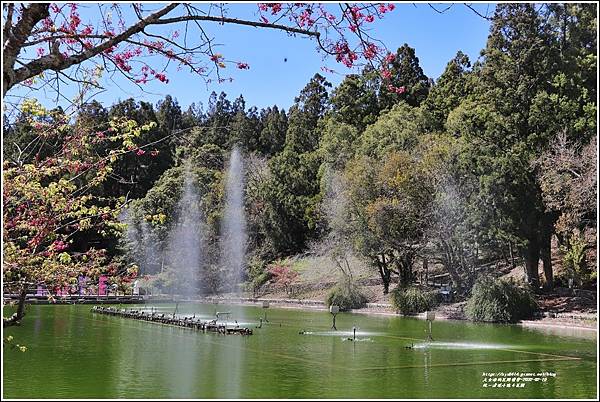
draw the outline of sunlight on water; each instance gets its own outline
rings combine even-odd
[[[488,344],[474,343],[447,342],[440,342],[434,341],[432,342],[420,343],[413,346],[414,349],[474,349],[472,350],[481,349],[497,349],[495,350],[505,349],[509,347],[512,349],[516,349],[517,347],[513,345]]]

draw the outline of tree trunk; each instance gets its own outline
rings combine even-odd
[[[12,315],[11,317],[3,319],[3,327],[5,328],[11,326],[20,324],[20,320],[24,317],[25,313],[25,305],[27,290],[27,285],[23,284],[20,290],[17,312]]]
[[[540,247],[537,238],[529,239],[529,242],[525,252],[525,278],[526,282],[530,284],[536,291],[539,287],[539,280],[538,265],[540,257]]]
[[[398,282],[401,287],[410,285],[413,280],[413,274],[412,267],[414,259],[414,255],[408,254],[397,258],[395,262],[396,266],[397,273],[399,277],[399,282]]]
[[[508,244],[509,247],[509,251],[511,267],[514,270],[516,267],[515,260],[512,243],[510,240]]]
[[[382,267],[380,267],[380,274],[382,279],[383,285],[383,294],[385,295],[389,293],[390,278],[391,276],[389,272],[389,271]]]
[[[389,293],[389,288],[391,275],[391,271],[388,269],[384,254],[381,254],[382,259],[381,262],[377,256],[375,259],[382,281],[383,285],[383,294],[385,295]]]
[[[443,264],[450,276],[452,281],[455,288],[460,288],[461,279],[459,274],[456,270],[451,246],[444,241],[442,241],[442,247],[444,250],[444,259]]]
[[[543,264],[544,275],[545,279],[545,283],[544,287],[547,289],[551,289],[554,287],[553,278],[553,271],[551,255],[551,246],[552,232],[546,228],[542,234],[541,239],[540,251],[541,257]]]

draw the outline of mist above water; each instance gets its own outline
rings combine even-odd
[[[226,196],[225,206],[221,229],[221,266],[224,270],[224,288],[237,293],[239,289],[238,286],[243,280],[244,267],[247,237],[246,230],[246,223],[244,209],[244,178],[243,157],[238,147],[234,146],[232,150],[227,171],[227,175],[225,192]]]
[[[143,275],[150,272],[154,272],[160,263],[159,256],[156,249],[157,240],[155,235],[152,231],[147,221],[143,219],[136,221],[129,210],[126,210],[120,219],[127,224],[126,239],[130,247],[130,252],[133,259],[139,268],[139,273]]]
[[[182,195],[176,207],[176,219],[168,240],[165,264],[173,271],[175,278],[175,292],[185,298],[190,299],[198,297],[200,285],[200,272],[203,259],[203,243],[204,221],[199,197],[193,183],[192,174],[188,166],[185,171]]]

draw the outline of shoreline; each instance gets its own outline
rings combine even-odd
[[[259,298],[232,298],[216,297],[214,298],[206,298],[193,301],[195,302],[211,304],[236,304],[252,306],[260,306],[263,302],[267,302],[274,307],[292,309],[312,311],[328,311],[324,302],[315,300],[287,299]],[[583,318],[579,319],[574,318],[568,319],[560,317],[554,318],[546,317],[542,317],[536,320],[523,320],[510,325],[517,325],[525,327],[533,327],[553,329],[568,329],[592,331],[597,333],[598,327],[597,319],[592,322]],[[348,313],[359,314],[402,317],[421,319],[425,320],[425,313],[409,316],[404,316],[391,310],[391,306],[385,304],[367,303],[367,307],[348,311]],[[435,312],[436,316],[436,320],[471,322],[467,319],[456,315],[450,315],[446,314],[438,308]],[[572,317],[577,315],[571,314]]]

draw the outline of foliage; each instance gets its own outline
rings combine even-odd
[[[327,306],[336,305],[340,307],[340,311],[347,311],[353,309],[358,309],[364,307],[368,301],[367,297],[362,292],[359,286],[355,283],[346,279],[344,279],[330,290],[325,301]]]
[[[531,290],[527,286],[523,287],[512,280],[500,279],[495,279],[488,276],[479,277],[472,289],[471,296],[468,301],[465,310],[468,318],[474,321],[495,322],[514,322],[525,319],[531,318],[538,308],[537,304],[534,298]]]
[[[386,59],[381,73],[383,80],[379,95],[380,109],[390,109],[393,105],[403,101],[414,107],[419,106],[427,97],[430,85],[428,78],[424,73],[419,64],[419,60],[416,56],[415,50],[406,44],[397,49],[396,53],[388,55]]]
[[[580,286],[589,284],[594,278],[594,271],[589,266],[586,260],[586,249],[588,248],[588,244],[581,233],[574,233],[566,239],[566,244],[561,247],[561,251],[563,254],[563,268],[567,271],[569,278],[574,279],[575,283]]]
[[[560,127],[573,127],[573,135],[581,139],[590,138],[589,112],[587,94],[595,90],[589,81],[579,79],[581,65],[577,69],[571,66],[582,63],[582,59],[575,60],[565,47],[566,35],[575,34],[579,29],[561,22],[571,18],[584,20],[587,13],[595,12],[595,6],[583,7],[586,11],[578,15],[574,8],[548,8],[547,16],[529,4],[504,4],[497,5],[482,62],[475,66],[469,80],[474,84],[469,94],[448,116],[446,127],[451,134],[465,138],[465,174],[474,174],[480,184],[470,199],[479,216],[474,221],[476,229],[482,236],[500,244],[515,244],[525,261],[527,281],[535,288],[539,285],[538,262],[542,258],[547,285],[552,286],[552,261],[550,257],[550,241],[556,216],[544,206],[543,194],[537,179],[535,160],[552,143]],[[572,43],[582,51],[586,48],[596,49],[595,40],[588,40],[585,45]],[[566,84],[564,74],[571,76],[576,88]],[[569,18],[554,18],[555,13],[564,11]]]
[[[423,116],[420,110],[411,106],[404,102],[399,102],[389,111],[381,115],[375,123],[366,128],[358,141],[359,154],[377,158],[381,158],[393,151],[404,151],[412,149],[416,144],[418,139],[418,135],[423,131]]]
[[[471,93],[472,85],[470,71],[471,64],[467,55],[459,50],[456,55],[447,65],[445,70],[431,89],[429,94],[424,103],[425,108],[429,113],[427,124],[434,130],[441,130],[445,127],[446,120],[450,112],[460,105],[460,103]]]
[[[297,272],[291,268],[291,262],[288,260],[278,260],[270,264],[267,268],[267,273],[271,276],[271,281],[275,286],[280,287],[284,289],[289,296],[292,292],[291,286],[296,280],[298,276],[298,272]]]
[[[150,129],[151,125],[138,126],[135,121],[123,119],[111,119],[107,127],[96,131],[87,126],[70,125],[66,116],[57,112],[52,120],[45,119],[49,112],[34,101],[23,103],[23,113],[38,131],[40,139],[52,146],[39,153],[30,161],[14,162],[6,161],[3,167],[4,178],[3,197],[4,228],[3,235],[3,275],[6,282],[22,280],[35,283],[43,283],[51,289],[77,284],[78,275],[84,275],[96,280],[100,274],[120,276],[130,281],[132,276],[103,249],[97,249],[93,245],[98,239],[117,238],[124,227],[117,220],[126,199],[105,196],[98,192],[112,170],[112,166],[125,154],[136,153],[145,146],[135,144],[142,132]],[[114,144],[101,153],[96,152],[97,144]]]
[[[432,309],[438,304],[436,292],[424,290],[415,286],[401,287],[399,286],[394,289],[391,294],[391,303],[395,310],[405,315],[418,314]]]
[[[380,85],[380,80],[376,71],[371,68],[366,67],[360,75],[356,74],[347,75],[339,86],[334,89],[331,96],[331,117],[336,121],[345,125],[351,126],[359,131],[363,131],[367,126],[375,122],[380,111],[378,96],[378,89]]]
[[[407,284],[413,280],[412,266],[419,249],[423,247],[427,228],[429,224],[433,197],[433,190],[424,170],[424,165],[412,155],[405,151],[387,153],[385,160],[377,161],[367,157],[357,158],[347,165],[345,174],[348,185],[349,204],[351,219],[355,227],[353,231],[355,235],[351,240],[359,253],[370,260],[381,275],[384,287],[384,293],[387,293],[392,272],[398,274],[402,283]]]

